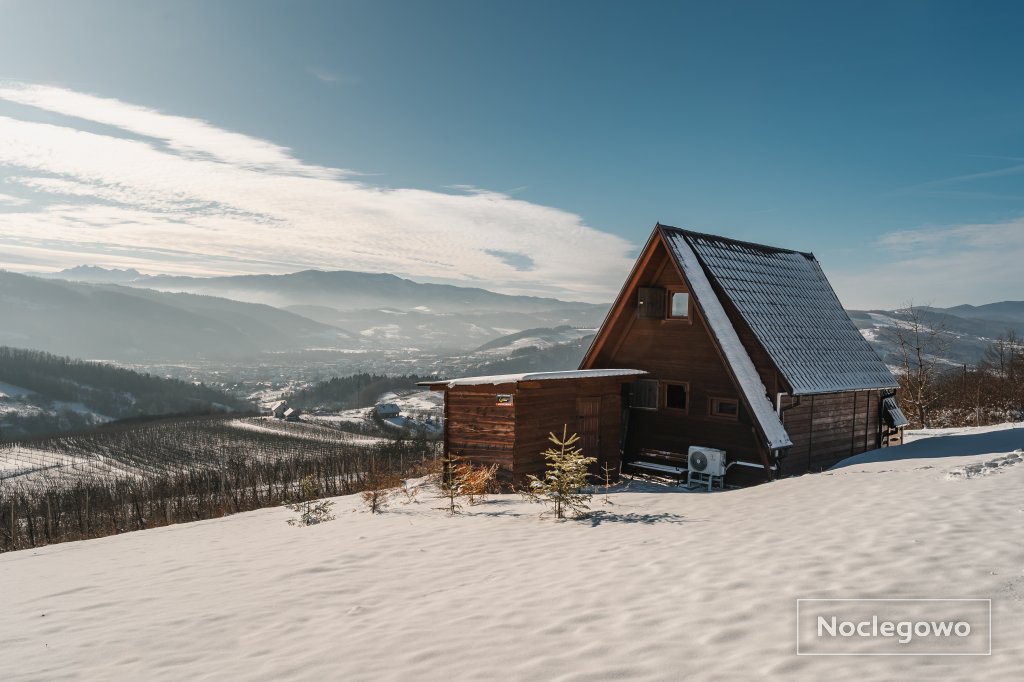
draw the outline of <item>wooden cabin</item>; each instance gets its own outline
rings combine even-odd
[[[813,255],[657,225],[580,366],[583,370],[629,367],[647,371],[623,397],[628,406],[623,435],[625,467],[674,458],[684,466],[691,446],[725,450],[728,463],[726,484],[747,485],[777,477],[825,469],[843,458],[871,449],[900,443],[906,421],[893,399],[897,381],[850,320]]]
[[[528,474],[541,475],[547,467],[543,452],[549,445],[549,433],[562,434],[564,426],[581,436],[579,444],[584,454],[599,459],[591,472],[598,476],[605,466],[618,473],[623,445],[623,396],[628,397],[634,380],[645,372],[629,369],[582,370],[474,377],[420,383],[436,391],[444,391],[444,443],[447,451],[478,464],[498,464],[500,478],[518,484],[523,483]]]

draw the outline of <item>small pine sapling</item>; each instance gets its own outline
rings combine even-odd
[[[612,472],[616,470],[609,466],[608,462],[606,462],[601,466],[602,470],[604,482],[604,494],[603,501],[606,505],[612,503],[609,497],[609,491],[612,484]]]
[[[334,520],[335,516],[330,513],[335,502],[327,500],[318,500],[319,488],[317,482],[313,476],[306,476],[302,481],[302,496],[306,501],[285,505],[288,509],[299,514],[299,518],[288,519],[287,524],[295,526],[308,526]]]
[[[462,478],[464,465],[459,457],[447,450],[440,459],[441,467],[438,477],[438,485],[443,497],[446,501],[444,506],[437,508],[445,511],[450,515],[454,515],[460,512],[461,506],[457,501],[462,495],[463,482]]]
[[[588,467],[597,461],[596,458],[584,456],[582,450],[574,445],[580,440],[578,434],[568,435],[566,424],[561,439],[550,432],[549,441],[554,445],[542,452],[547,461],[547,467],[543,479],[528,474],[528,487],[523,494],[531,501],[548,505],[558,519],[564,518],[568,512],[577,517],[589,509],[590,494],[584,492],[588,482]]]

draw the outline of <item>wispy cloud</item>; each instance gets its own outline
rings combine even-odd
[[[978,156],[978,158],[988,158],[1014,162],[1013,164],[992,170],[958,175],[929,181],[901,188],[895,192],[896,194],[921,193],[927,194],[948,193],[962,194],[962,192],[951,192],[948,188],[967,183],[972,183],[1024,174],[1024,159],[1014,157],[992,156]],[[993,195],[993,198],[1005,198],[1000,195]],[[986,193],[971,192],[975,196]]]
[[[306,66],[306,72],[321,82],[334,85],[354,85],[359,80],[351,76],[334,72],[320,67],[312,66]]]
[[[15,206],[19,206],[29,204],[28,200],[10,195],[8,194],[0,193],[0,205]]]
[[[908,300],[921,301],[940,306],[1024,299],[1024,280],[1019,273],[1024,259],[1024,217],[995,224],[970,224],[898,231],[884,235],[873,248],[868,249],[871,259],[859,264],[830,270],[829,274],[844,304],[854,308],[877,307],[884,301],[891,307]]]
[[[0,116],[0,168],[8,182],[32,192],[31,204],[6,203],[11,207],[0,213],[0,267],[19,267],[29,260],[39,269],[85,263],[194,274],[276,272],[307,268],[383,271],[438,281],[462,282],[506,291],[596,300],[610,300],[631,265],[632,243],[584,225],[579,215],[475,188],[446,193],[407,188],[380,188],[351,170],[306,164],[287,148],[190,118],[165,114],[145,107],[48,86],[0,83],[0,98],[62,115],[59,125]],[[125,132],[125,136],[91,132],[75,121],[98,122]],[[23,255],[5,262],[4,255],[16,250]]]

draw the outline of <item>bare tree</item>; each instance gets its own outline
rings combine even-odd
[[[938,399],[937,380],[948,345],[944,325],[938,317],[929,322],[925,320],[924,310],[910,302],[898,312],[903,316],[891,330],[889,334],[897,349],[900,363],[900,384],[901,400],[910,410],[922,427],[928,428],[930,421],[931,409]]]

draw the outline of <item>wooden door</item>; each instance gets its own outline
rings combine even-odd
[[[581,439],[578,445],[582,450],[584,456],[600,458],[600,425],[599,420],[601,408],[601,397],[581,397],[576,400],[577,416],[577,432]]]

